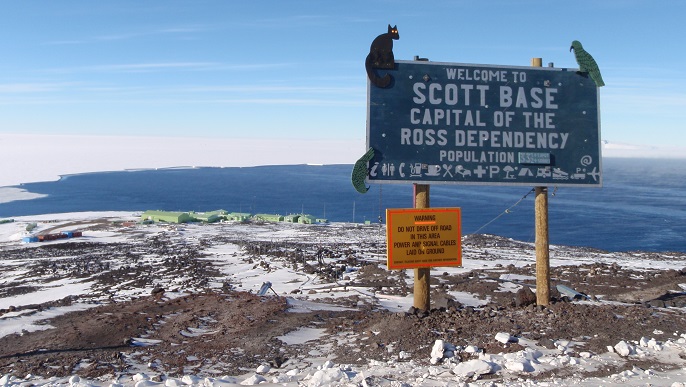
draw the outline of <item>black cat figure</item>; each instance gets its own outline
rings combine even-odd
[[[397,26],[391,27],[389,23],[388,28],[388,32],[377,36],[373,41],[370,48],[370,52],[366,58],[365,65],[366,71],[371,83],[378,87],[383,88],[388,87],[393,79],[388,73],[381,77],[377,75],[374,69],[394,69],[395,65],[393,51],[393,40],[399,40],[399,35]]]

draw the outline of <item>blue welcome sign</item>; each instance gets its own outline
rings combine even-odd
[[[396,61],[394,69],[386,71],[392,78],[391,84],[383,88],[368,83],[367,145],[375,150],[375,155],[369,164],[368,182],[376,183],[477,184],[543,186],[571,185],[601,187],[601,166],[598,88],[592,80],[575,69],[480,65],[414,61]]]

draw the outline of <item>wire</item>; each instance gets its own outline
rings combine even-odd
[[[533,188],[529,191],[521,198],[514,204],[506,209],[504,211],[488,222],[472,233],[476,234],[489,225],[504,215],[510,213],[512,209],[518,205],[524,200],[533,192],[536,190]]]
[[[493,219],[482,226],[472,234],[476,234],[483,229],[504,215],[510,213],[512,209],[518,205],[523,201],[533,192],[535,192],[535,188],[533,188],[528,192],[514,204],[506,209],[498,215]],[[558,188],[556,185],[551,195],[554,197],[557,192]],[[535,232],[535,228],[530,235],[529,242],[533,239]],[[514,263],[515,265],[522,260],[522,257],[518,257]],[[499,279],[502,280],[509,281],[507,278],[512,274],[510,273],[505,276],[505,279]],[[520,283],[520,285],[525,285],[527,284]],[[510,282],[516,283],[515,281],[511,281]]]

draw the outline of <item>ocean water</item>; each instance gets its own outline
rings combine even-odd
[[[23,184],[20,188],[47,196],[35,199],[0,203],[0,218],[27,215],[87,211],[142,211],[152,209],[175,211],[209,211],[218,209],[255,213],[304,213],[338,222],[378,222],[385,219],[385,208],[412,208],[412,184],[373,185],[367,194],[357,194],[350,182],[351,165],[331,165],[323,166],[295,165],[240,168],[205,168],[128,171],[71,175],[54,182]],[[630,159],[604,159],[603,164],[603,188],[549,187],[549,237],[552,244],[592,247],[610,251],[686,251],[686,160]],[[433,185],[430,189],[430,203],[432,207],[462,207],[462,234],[477,233],[495,234],[529,242],[534,242],[534,193],[526,187]]]

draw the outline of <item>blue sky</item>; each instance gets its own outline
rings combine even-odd
[[[577,67],[569,47],[572,40],[580,40],[599,64],[607,86],[601,89],[602,138],[606,141],[658,146],[686,146],[686,52],[684,48],[686,2],[623,1],[603,0],[564,2],[542,1],[265,1],[130,1],[0,1],[0,133],[70,134],[331,139],[364,138],[366,117],[366,76],[363,63],[371,42],[390,23],[398,26],[401,40],[395,41],[395,59],[411,60],[415,54],[435,61],[505,65],[528,65],[533,56],[560,67]]]

